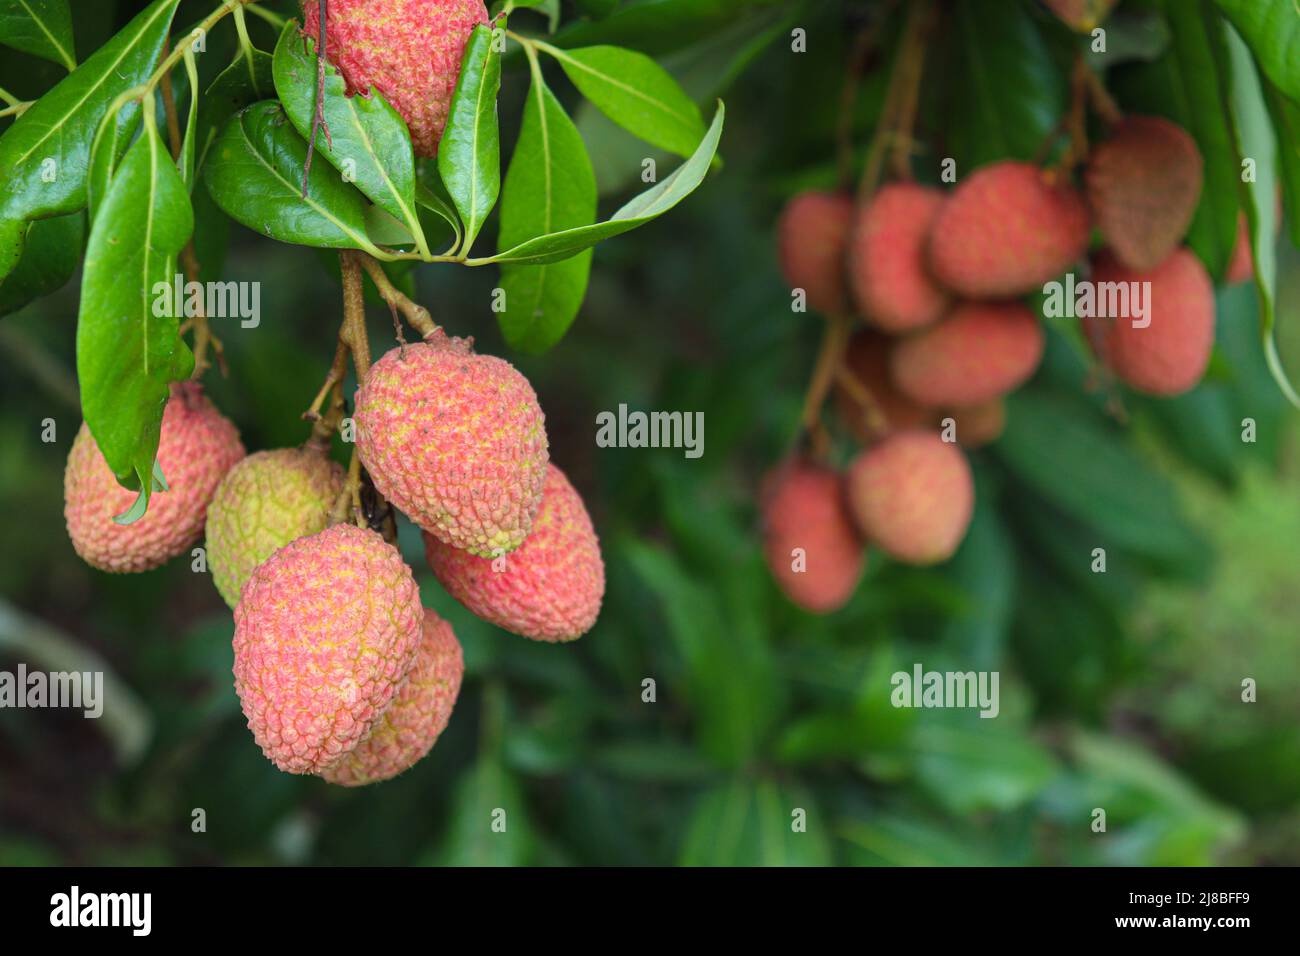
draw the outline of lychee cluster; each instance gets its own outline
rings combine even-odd
[[[760,494],[768,563],[790,600],[814,612],[834,610],[849,599],[863,567],[863,545],[873,545],[897,561],[921,566],[944,562],[958,550],[974,511],[974,486],[966,452],[997,440],[1006,423],[1005,397],[1033,377],[1045,350],[1044,326],[1024,300],[1088,260],[1094,226],[1105,242],[1089,261],[1097,300],[1117,304],[1111,314],[1080,316],[1086,337],[1103,367],[1123,384],[1150,395],[1176,395],[1195,386],[1204,373],[1214,338],[1213,287],[1199,260],[1181,245],[1200,198],[1203,163],[1187,132],[1162,118],[1133,116],[1119,120],[1087,157],[1076,187],[1070,162],[1054,170],[1019,161],[1001,161],[976,169],[951,192],[909,181],[887,183],[862,203],[832,192],[795,195],[778,220],[778,254],[784,276],[809,305],[841,323],[861,317],[833,368],[833,395],[838,417],[861,448],[843,471],[824,463],[825,443],[817,457],[802,453],[769,475]],[[1142,298],[1108,294],[1113,284],[1148,290]]]

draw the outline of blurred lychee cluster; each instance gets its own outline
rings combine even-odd
[[[959,548],[973,515],[975,491],[966,451],[997,441],[1006,423],[1005,397],[1033,377],[1045,351],[1041,301],[1056,287],[1091,350],[1097,387],[1123,386],[1151,396],[1176,396],[1196,386],[1207,368],[1214,342],[1214,286],[1200,260],[1182,244],[1202,194],[1202,159],[1192,136],[1166,118],[1110,114],[1106,137],[1091,147],[1072,147],[1051,167],[1013,160],[995,162],[962,175],[951,191],[915,182],[907,174],[857,193],[807,191],[790,198],[777,223],[778,260],[796,302],[824,315],[828,324],[803,423],[805,430],[822,430],[821,398],[830,393],[837,422],[857,449],[846,467],[836,467],[825,443],[805,441],[767,477],[761,495],[767,560],[778,583],[793,602],[818,614],[836,610],[850,598],[861,575],[868,545],[907,565],[945,562]],[[1228,281],[1243,281],[1252,273],[1244,227]]]
[[[543,414],[529,382],[505,360],[475,353],[471,343],[435,329],[420,343],[395,347],[371,366],[355,396],[356,464],[349,473],[328,457],[329,439],[246,455],[236,430],[193,382],[175,383],[164,411],[157,461],[166,482],[141,519],[125,524],[114,519],[129,510],[136,495],[120,487],[84,424],[69,457],[65,478],[66,519],[73,544],[82,559],[107,572],[139,572],[183,556],[206,534],[206,560],[220,594],[234,610],[234,683],[253,736],[268,758],[286,772],[315,774],[332,783],[354,786],[387,779],[409,768],[430,750],[450,718],[464,672],[461,648],[447,621],[423,605],[413,573],[395,546],[390,503],[423,531],[429,568],[448,593],[477,616],[526,638],[549,642],[573,641],[593,627],[604,595],[604,566],[597,537],[584,503],[562,472],[551,462]]]

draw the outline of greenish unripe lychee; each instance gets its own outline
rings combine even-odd
[[[321,531],[327,526],[332,506],[343,485],[343,468],[319,451],[308,448],[286,448],[253,453],[230,470],[220,484],[207,513],[206,536],[207,558],[218,591],[232,608],[237,604],[244,584],[255,567],[267,559],[274,551],[298,538]]]

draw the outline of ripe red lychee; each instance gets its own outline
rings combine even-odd
[[[287,448],[253,453],[231,468],[218,487],[207,514],[206,543],[208,562],[218,591],[230,607],[237,605],[243,585],[254,568],[291,540],[323,530],[328,523],[332,506],[343,485],[343,468],[320,451],[309,448]]]
[[[542,496],[549,456],[544,417],[529,381],[501,357],[474,354],[471,340],[448,337],[439,329],[423,342],[393,349],[374,363],[356,397],[357,449],[377,489],[385,498],[427,532],[450,545],[485,557],[515,550],[529,533]]]
[[[944,320],[901,341],[893,351],[891,363],[892,378],[902,392],[915,401],[929,406],[954,407],[975,405],[1006,394],[1027,381],[1041,361],[1045,342],[1041,325],[1028,308],[1017,302],[959,302]]]
[[[1121,305],[1111,317],[1084,319],[1083,327],[1098,357],[1124,382],[1136,390],[1155,396],[1174,396],[1190,390],[1200,381],[1208,364],[1214,341],[1215,307],[1213,284],[1199,259],[1187,249],[1178,249],[1154,270],[1145,273],[1126,268],[1106,250],[1096,256],[1092,274],[1099,300],[1110,297],[1107,289],[1120,289],[1110,283],[1149,283],[1149,293],[1143,292],[1148,315],[1139,319],[1135,301],[1130,294],[1127,309]],[[1150,323],[1135,328],[1134,321]]]
[[[1005,401],[1001,396],[978,404],[948,410],[945,417],[952,417],[955,427],[955,436],[958,443],[968,449],[980,448],[997,440],[1004,430],[1006,419]]]
[[[931,269],[941,284],[961,295],[974,298],[1014,298],[1040,289],[1043,284],[1064,272],[1086,253],[1090,228],[1088,207],[1076,190],[1031,163],[1003,161],[980,168],[963,180],[940,210],[934,221],[929,245]]]
[[[828,613],[844,605],[853,593],[865,562],[865,544],[854,526],[847,507],[841,475],[832,470],[804,462],[787,463],[766,477],[760,497],[764,528],[764,553],[773,576],[790,601],[813,613]]]
[[[938,319],[946,308],[948,296],[930,274],[925,249],[933,222],[946,198],[940,190],[911,183],[900,182],[886,185],[868,202],[859,208],[850,242],[848,274],[858,309],[868,322],[888,332],[901,332],[927,325]]]
[[[594,625],[602,603],[605,583],[604,566],[597,537],[582,499],[559,468],[548,466],[542,501],[530,533],[521,546],[509,555],[493,558],[479,557],[444,543],[426,533],[424,537],[428,564],[448,593],[477,616],[504,629],[535,640],[554,642],[570,641],[583,635]]]
[[[321,771],[320,776],[328,782],[346,786],[360,786],[392,778],[410,768],[429,752],[447,725],[460,690],[464,672],[463,653],[450,625],[433,611],[425,608],[420,643],[406,680],[372,732],[337,762]]]
[[[457,82],[465,45],[475,25],[488,21],[484,0],[332,0],[328,3],[326,58],[341,71],[349,95],[367,95],[372,87],[378,90],[407,123],[417,156],[434,157],[448,116],[450,103]],[[304,34],[316,39],[319,29],[319,0],[304,0]]]
[[[1203,160],[1194,140],[1183,128],[1163,118],[1151,116],[1129,116],[1114,125],[1110,137],[1092,150],[1086,172],[1088,199],[1100,229],[1112,253],[1122,264],[1137,270],[1152,269],[1171,254],[1185,236],[1199,202],[1203,179]]]
[[[145,516],[126,526],[115,522],[113,517],[129,511],[138,494],[120,487],[84,422],[70,451],[65,472],[65,520],[76,553],[94,567],[113,573],[136,572],[152,569],[187,551],[201,536],[209,503],[224,474],[246,454],[235,426],[212,405],[197,382],[173,383],[163,416],[157,458],[169,489],[152,493]]]
[[[875,330],[864,328],[856,331],[850,339],[844,357],[844,368],[849,380],[837,379],[834,392],[837,411],[846,425],[862,443],[869,443],[892,432],[932,424],[936,417],[933,410],[914,402],[894,385],[889,372],[889,360],[896,341]]]
[[[942,562],[952,556],[965,535],[973,513],[974,499],[973,479],[966,458],[957,445],[943,441],[936,432],[916,430],[894,434],[877,445],[860,453],[850,465],[846,479],[851,512],[868,539],[899,561],[920,566]]]
[[[783,210],[777,225],[778,255],[783,274],[791,288],[805,290],[808,307],[824,314],[834,315],[843,313],[848,307],[845,257],[853,214],[853,203],[850,197],[835,193],[807,191],[790,198]]]
[[[424,615],[413,575],[395,548],[376,533],[346,523],[288,543],[255,569],[245,585],[235,611],[234,666],[235,687],[254,739],[277,768],[292,773],[317,773],[333,765],[373,731],[399,691],[414,661]]]

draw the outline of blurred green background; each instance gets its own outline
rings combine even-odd
[[[1043,369],[1010,403],[1007,434],[972,457],[979,491],[975,522],[957,557],[939,569],[904,569],[873,553],[861,587],[844,611],[819,619],[783,599],[762,563],[754,498],[762,474],[790,450],[821,329],[815,315],[793,315],[773,257],[772,226],[782,201],[800,185],[833,183],[840,94],[850,42],[880,3],[578,1],[562,6],[572,41],[634,44],[658,56],[705,105],[722,94],[728,105],[722,169],[668,216],[597,248],[588,299],[567,339],[544,357],[508,354],[493,323],[491,270],[424,266],[412,278],[438,323],[515,362],[535,385],[547,415],[553,457],[583,494],[602,540],[609,586],[598,626],[574,646],[538,646],[477,621],[446,596],[425,568],[417,532],[404,521],[399,538],[427,603],[451,620],[465,648],[467,678],[449,727],[429,757],[397,780],[354,791],[278,772],[253,744],[231,685],[231,616],[208,579],[182,560],[143,576],[109,577],[76,559],[62,523],[61,469],[80,420],[72,377],[78,281],[0,321],[0,666],[108,668],[113,684],[103,720],[58,711],[0,710],[0,864],[1128,864],[1300,863],[1300,561],[1300,494],[1295,421],[1263,364],[1253,288],[1220,291],[1217,353],[1205,384],[1176,401],[1123,398],[1122,413],[1087,386],[1089,367],[1071,330],[1053,325]],[[208,374],[209,391],[252,450],[301,443],[308,431],[300,416],[325,374],[342,312],[327,257],[230,228],[223,277],[261,283],[261,325],[218,324],[231,374]],[[923,129],[966,157],[1015,153],[1041,135],[999,140],[987,117],[1022,106],[1055,121],[1052,104],[1068,76],[1069,36],[1034,3],[970,1],[953,14],[986,34],[946,31],[929,61]],[[918,661],[933,670],[999,670],[1002,715],[893,709],[889,675]],[[618,407],[705,413],[705,451],[597,448],[595,416]],[[581,105],[556,78],[591,147],[607,210],[635,189],[644,148]],[[78,52],[83,56],[142,4],[74,1]],[[31,98],[56,81],[59,68],[5,50],[0,85]],[[1291,338],[1300,276],[1291,247],[1284,249],[1280,320],[1284,356],[1300,369],[1300,342]],[[885,61],[871,61],[853,121],[861,148],[880,100]],[[527,79],[516,64],[502,83],[503,141],[511,144]],[[995,66],[1034,58],[1058,79],[1029,85]],[[963,71],[962,49],[983,51],[995,69],[982,90]],[[370,307],[373,350],[394,340],[386,309]],[[232,29],[216,31],[204,71],[228,62]],[[197,19],[211,4],[184,2],[177,24]],[[807,30],[809,54],[791,53],[791,28]],[[250,20],[257,45],[270,49],[274,31]],[[1240,702],[1242,679],[1258,681],[1258,703]],[[507,810],[507,833],[490,831],[493,809]],[[1258,441],[1242,443],[1243,418],[1256,420]],[[41,442],[43,419],[57,421],[57,442]],[[543,20],[520,13],[514,27],[544,30]],[[1090,829],[1095,807],[1107,811],[1107,833]],[[1108,554],[1105,574],[1089,570],[1097,547]]]

